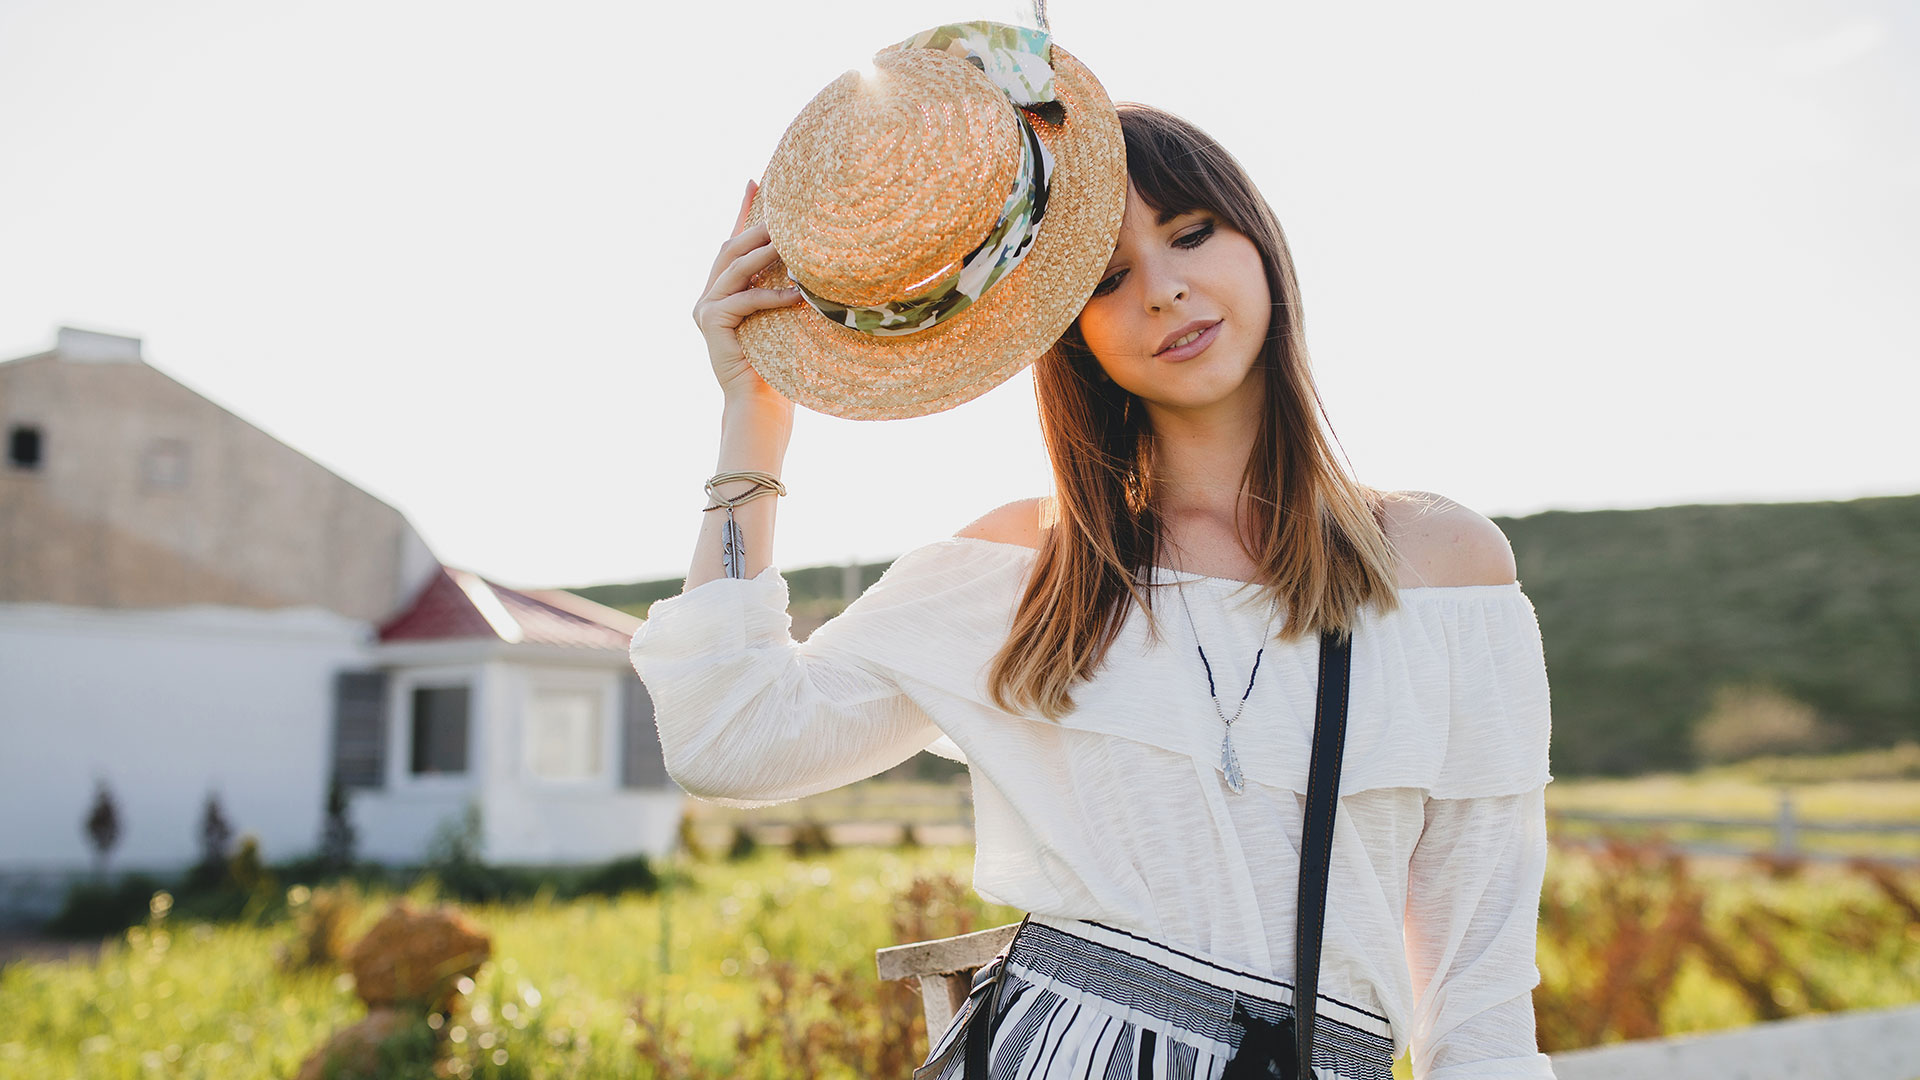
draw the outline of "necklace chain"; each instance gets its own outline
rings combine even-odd
[[[1217,715],[1228,728],[1242,715],[1249,699],[1277,609],[1277,596],[1271,599],[1269,616],[1261,638],[1261,646],[1255,657],[1247,686],[1231,717],[1227,716],[1218,696],[1214,678],[1184,592],[1184,582],[1176,577],[1176,589],[1193,636],[1208,681],[1209,691]]]

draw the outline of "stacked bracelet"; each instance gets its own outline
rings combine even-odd
[[[728,514],[722,530],[723,549],[723,569],[728,578],[744,578],[745,541],[732,513],[735,507],[765,495],[786,495],[787,491],[783,483],[771,473],[756,471],[721,472],[709,479],[704,486],[705,493],[716,502],[702,511],[725,509]],[[719,495],[715,490],[718,485],[734,481],[748,481],[751,485],[745,492],[730,498]]]

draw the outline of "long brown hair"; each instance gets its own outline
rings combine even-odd
[[[1168,112],[1131,103],[1119,106],[1130,180],[1143,201],[1162,215],[1206,209],[1249,238],[1261,254],[1272,304],[1268,335],[1255,364],[1265,384],[1262,422],[1243,475],[1242,502],[1260,582],[1288,614],[1279,638],[1291,641],[1326,629],[1353,630],[1366,603],[1385,611],[1395,607],[1392,548],[1384,531],[1381,493],[1352,479],[1336,459],[1331,426],[1310,374],[1299,289],[1283,232],[1272,211],[1236,160],[1203,131]],[[1158,564],[1163,540],[1153,467],[1151,426],[1144,407],[1102,373],[1075,323],[1036,365],[1035,384],[1041,425],[1055,474],[1056,521],[1045,531],[1008,639],[990,667],[992,699],[1003,709],[1057,719],[1073,708],[1070,685],[1096,672],[1136,602],[1152,617],[1151,591],[1139,589],[1135,571]]]

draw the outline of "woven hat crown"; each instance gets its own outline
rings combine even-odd
[[[844,75],[816,96],[782,136],[745,223],[765,223],[778,258],[750,280],[757,288],[799,283],[805,302],[751,313],[737,329],[745,357],[770,387],[807,408],[849,419],[902,418],[942,411],[979,396],[1033,362],[1071,324],[1104,271],[1125,212],[1125,145],[1114,106],[1091,72],[1043,32],[998,23],[975,22],[935,27],[883,49],[866,73]]]
[[[767,169],[763,187],[768,233],[794,279],[814,293],[846,305],[875,305],[906,298],[953,269],[995,225],[1020,164],[1022,137],[1012,104],[977,67],[951,55],[924,48],[880,53],[870,74],[847,72],[816,96],[785,133]]]

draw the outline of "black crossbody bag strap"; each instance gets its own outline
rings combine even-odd
[[[1293,996],[1297,1078],[1312,1080],[1311,1058],[1317,1002],[1317,985],[1339,783],[1344,749],[1351,660],[1351,636],[1328,630],[1321,635],[1321,665],[1305,814],[1297,910],[1295,983]]]
[[[1351,636],[1329,631],[1320,638],[1320,670],[1310,764],[1297,906],[1296,953],[1293,1026],[1297,1053],[1296,1076],[1303,1080],[1312,1080],[1311,1059],[1317,999],[1317,983],[1337,800],[1344,749],[1350,676]],[[998,1016],[1005,965],[1003,956],[982,1004],[986,1012],[968,1027],[965,1047],[967,1080],[986,1080],[993,1026]]]

